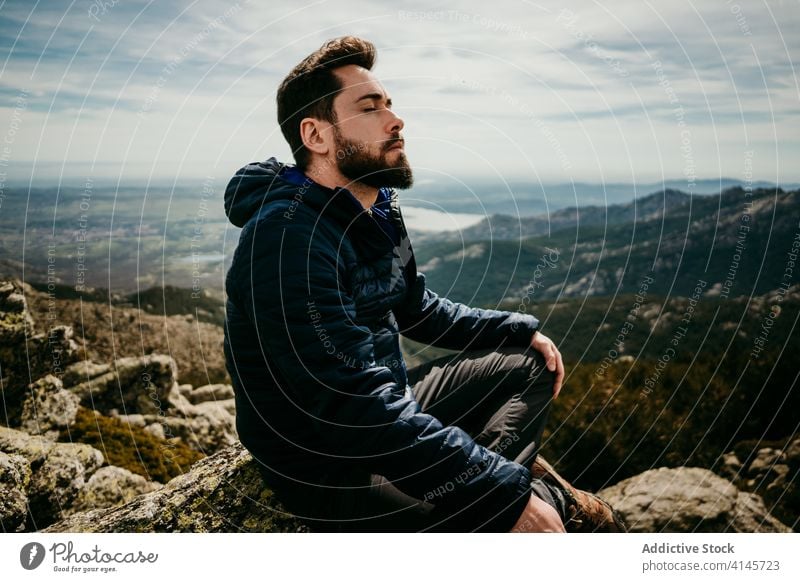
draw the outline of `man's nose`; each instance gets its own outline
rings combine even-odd
[[[392,117],[389,122],[388,128],[390,133],[396,133],[401,131],[404,127],[404,121],[390,110]]]

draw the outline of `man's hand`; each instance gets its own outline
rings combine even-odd
[[[531,342],[531,346],[538,351],[543,354],[548,370],[557,372],[554,385],[554,400],[559,395],[565,373],[562,357],[554,342],[548,337],[536,330],[533,335]]]
[[[512,529],[511,533],[533,533],[537,532],[558,533],[566,533],[563,522],[554,508],[532,493],[529,501],[520,517]]]

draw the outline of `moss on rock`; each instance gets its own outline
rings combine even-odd
[[[176,439],[162,440],[144,429],[111,417],[106,417],[84,407],[79,407],[74,424],[67,430],[61,431],[59,440],[67,442],[79,442],[88,444],[103,452],[108,463],[127,469],[148,479],[164,483],[177,476],[185,473],[191,465],[205,456]]]

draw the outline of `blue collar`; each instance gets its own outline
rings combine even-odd
[[[378,189],[378,193],[375,203],[370,207],[371,214],[383,231],[394,241],[395,245],[399,245],[399,233],[391,219],[391,189],[383,187]],[[299,187],[303,186],[307,187],[313,184],[326,190],[331,190],[316,183],[307,176],[295,166],[291,165],[284,165],[280,175],[287,181]],[[364,211],[362,204],[350,191],[345,188],[336,188],[335,191],[347,192],[346,198],[350,199],[356,209],[359,213]]]
[[[383,187],[378,189],[377,199],[371,208],[372,213],[383,219],[388,219],[390,214],[391,202],[390,189]],[[289,182],[297,186],[316,184],[312,179],[307,176],[294,165],[285,165],[281,176]],[[365,210],[359,201],[350,191],[345,188],[340,189],[347,193],[349,199],[356,205],[359,211]]]

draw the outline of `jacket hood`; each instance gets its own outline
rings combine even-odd
[[[224,210],[231,223],[238,227],[243,227],[247,222],[267,200],[268,196],[275,196],[278,190],[285,190],[287,185],[284,179],[279,177],[284,165],[272,157],[263,162],[253,162],[238,170],[226,187],[224,198]]]

